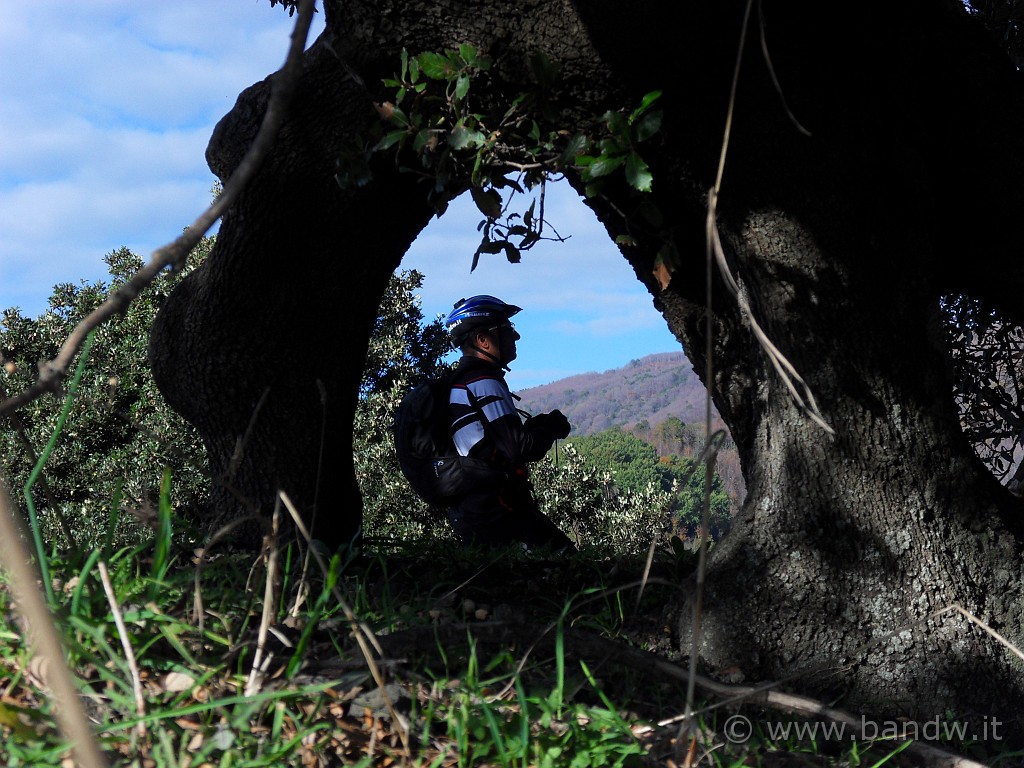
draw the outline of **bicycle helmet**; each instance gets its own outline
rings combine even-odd
[[[506,303],[495,297],[487,295],[478,295],[468,298],[464,298],[455,303],[454,307],[446,319],[446,326],[455,343],[460,343],[474,329],[506,321],[514,315],[521,311],[520,307]]]

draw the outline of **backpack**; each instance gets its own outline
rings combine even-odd
[[[497,487],[506,477],[505,473],[478,459],[459,456],[451,440],[451,424],[448,406],[451,387],[450,377],[425,379],[414,386],[403,398],[396,412],[393,425],[396,452],[401,470],[415,492],[427,502],[439,506],[450,506],[466,493],[489,484]]]

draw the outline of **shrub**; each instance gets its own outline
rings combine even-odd
[[[154,519],[161,479],[167,467],[173,472],[172,497],[180,516],[188,517],[201,508],[205,494],[205,454],[197,432],[168,407],[154,384],[147,360],[148,332],[155,315],[176,284],[205,258],[213,241],[205,238],[188,258],[184,269],[159,276],[124,312],[96,330],[87,365],[64,428],[32,493],[43,509],[39,521],[47,541],[60,542],[66,538],[58,520],[65,517],[78,545],[94,544],[105,534],[112,500],[119,497],[123,508],[135,514],[122,516],[115,535],[114,544],[136,543],[144,538],[140,525]],[[34,319],[23,316],[17,308],[5,309],[0,322],[0,352],[4,365],[2,377],[4,393],[21,391],[35,381],[39,361],[52,359],[75,325],[142,266],[142,259],[124,247],[105,256],[111,282],[56,284],[46,311]],[[46,395],[7,419],[11,428],[0,430],[0,465],[18,497],[53,430],[64,399]]]

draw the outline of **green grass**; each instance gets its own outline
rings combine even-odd
[[[148,547],[50,558],[56,616],[97,737],[111,766],[201,766],[370,765],[527,768],[660,765],[690,748],[690,738],[678,739],[677,726],[654,728],[658,713],[677,714],[683,700],[681,687],[624,674],[606,659],[586,660],[570,652],[565,633],[584,617],[589,630],[615,637],[629,620],[627,603],[599,584],[579,591],[573,600],[556,601],[555,572],[596,575],[592,562],[538,563],[509,560],[492,577],[468,556],[452,571],[435,571],[431,582],[421,575],[437,563],[437,553],[426,548],[344,564],[336,557],[328,575],[317,574],[301,611],[291,610],[301,574],[301,558],[295,544],[283,544],[279,562],[289,569],[277,575],[269,616],[278,635],[269,632],[263,659],[270,658],[261,686],[246,695],[264,611],[266,572],[250,556],[216,553],[203,566],[199,583],[206,612],[202,628],[193,616],[196,564],[191,553],[177,549],[163,520]],[[0,590],[0,730],[0,764],[12,766],[62,766],[69,749],[55,725],[43,678],[22,639],[6,588]],[[722,738],[723,712],[700,716],[693,745],[697,765],[721,767],[767,765],[780,752],[814,755],[821,766],[898,766],[902,747],[891,743],[835,745],[771,740],[762,732],[743,745]],[[523,598],[537,613],[522,626],[546,616],[550,634],[544,648],[501,647],[479,630],[492,616],[477,620],[466,611],[480,605],[496,584],[536,571],[546,574],[547,602]],[[404,731],[381,703],[361,705],[361,697],[377,688],[333,596],[338,588],[370,628],[384,639],[434,631],[436,637],[401,660],[378,659]],[[107,567],[141,679],[145,707],[139,712],[129,665],[99,573],[100,561]]]
[[[817,766],[899,766],[906,745],[808,740],[797,731],[780,738],[755,727],[749,741],[728,740],[728,718],[745,713],[753,724],[766,721],[766,714],[740,709],[702,711],[689,731],[657,722],[678,715],[685,699],[682,684],[618,664],[614,651],[592,659],[572,649],[572,633],[584,632],[659,653],[667,650],[657,608],[670,596],[653,580],[637,605],[635,583],[645,568],[641,558],[610,558],[607,552],[585,551],[572,558],[544,562],[521,554],[467,552],[450,541],[421,541],[344,559],[335,554],[325,572],[304,569],[306,549],[291,539],[275,541],[265,557],[213,548],[200,557],[174,530],[170,472],[163,474],[153,530],[144,544],[113,549],[121,511],[118,489],[96,539],[62,553],[45,551],[29,482],[25,490],[40,581],[97,741],[111,766],[291,766],[366,765],[450,768],[534,768],[665,765],[667,761],[720,768],[774,764],[778,755],[812,755]],[[45,667],[26,644],[24,622],[0,573],[0,765],[65,768],[72,754],[56,723]],[[654,565],[663,582],[677,583],[691,557],[668,552]],[[31,478],[38,478],[65,422],[62,417]]]

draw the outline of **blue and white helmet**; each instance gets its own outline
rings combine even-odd
[[[506,303],[496,297],[487,295],[478,295],[465,299],[460,299],[449,314],[446,320],[446,327],[453,339],[458,343],[471,331],[475,328],[491,325],[505,321],[521,311],[520,307]]]

